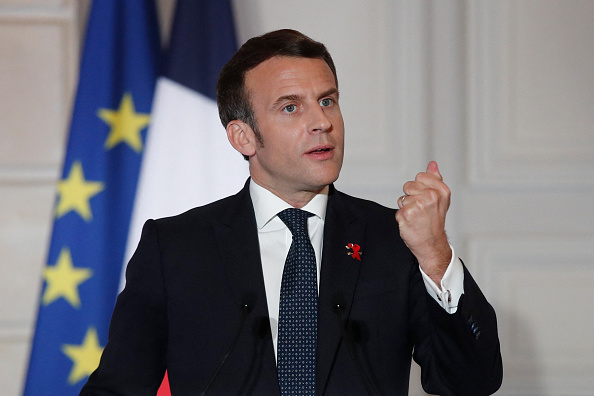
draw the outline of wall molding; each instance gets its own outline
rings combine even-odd
[[[519,65],[517,42],[517,27],[523,22],[518,19],[519,3],[507,0],[497,1],[480,0],[467,3],[467,31],[468,54],[467,64],[468,76],[467,86],[468,108],[468,183],[474,187],[490,187],[513,186],[514,188],[560,186],[564,188],[576,186],[594,186],[594,144],[584,144],[584,139],[590,143],[591,131],[586,127],[576,132],[582,136],[566,137],[562,131],[545,129],[532,134],[520,128],[518,124],[519,95],[515,88],[518,84],[516,78]],[[591,86],[591,81],[584,81],[584,90]],[[572,67],[572,60],[568,58],[567,69]],[[543,99],[535,96],[534,100]],[[587,37],[580,38],[587,41]]]
[[[590,358],[594,352],[594,342],[583,322],[583,317],[594,317],[594,308],[589,304],[591,287],[594,282],[594,235],[555,235],[491,236],[483,235],[468,238],[468,245],[470,271],[497,312],[499,325],[499,332],[506,369],[505,392],[510,394],[569,395],[586,395],[594,386],[594,379],[588,373],[594,372],[594,361]]]

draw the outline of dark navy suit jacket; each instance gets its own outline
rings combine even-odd
[[[140,243],[128,266],[126,287],[118,298],[110,326],[109,339],[98,368],[90,377],[80,395],[154,395],[167,369],[173,395],[199,395],[241,327],[236,343],[208,391],[212,395],[280,395],[260,257],[256,223],[248,184],[238,194],[174,217],[148,221],[144,227]],[[480,395],[493,393],[501,384],[502,368],[495,314],[469,273],[465,270],[464,293],[455,314],[448,314],[427,293],[416,260],[400,237],[393,210],[372,202],[351,197],[331,187],[326,215],[319,291],[317,382],[317,393],[327,395],[368,395],[363,378],[367,375],[379,394],[407,395],[411,356],[421,365],[423,386],[427,392],[443,395]],[[350,338],[354,356],[350,354],[341,333],[336,304],[342,305],[346,336]],[[360,244],[361,262],[347,254],[347,243]],[[241,307],[247,303],[251,310],[240,327]]]

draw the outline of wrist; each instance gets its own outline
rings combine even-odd
[[[421,257],[416,256],[420,266],[425,273],[438,285],[439,285],[453,257],[451,248],[448,243],[446,246],[434,251],[433,252]]]

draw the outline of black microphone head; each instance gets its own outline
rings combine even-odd
[[[343,305],[337,303],[333,306],[332,307],[332,311],[335,313],[343,313],[345,309]]]
[[[331,308],[333,312],[337,314],[341,314],[345,312],[346,310],[346,299],[345,299],[343,294],[338,292],[337,292],[333,294],[331,301]]]
[[[250,313],[253,309],[255,305],[256,301],[256,294],[253,292],[245,292],[241,298],[240,311],[243,315],[246,315]]]
[[[252,308],[251,306],[247,304],[243,304],[240,309],[242,315],[246,315],[250,313],[251,313]]]

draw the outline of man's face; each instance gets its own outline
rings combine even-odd
[[[262,63],[247,73],[245,83],[262,139],[263,145],[255,143],[253,153],[250,157],[250,173],[253,180],[283,198],[288,195],[303,192],[319,193],[323,188],[337,179],[342,165],[344,144],[344,124],[338,101],[338,92],[333,73],[325,62],[320,59],[285,57],[276,56]]]

